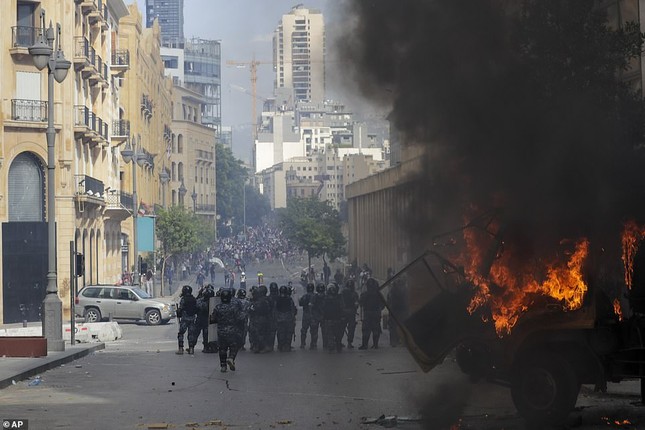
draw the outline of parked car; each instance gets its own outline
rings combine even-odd
[[[114,319],[131,320],[145,320],[148,325],[166,324],[177,315],[173,305],[155,299],[146,292],[135,286],[91,285],[83,288],[78,294],[75,301],[77,315],[84,317],[87,322],[99,322],[110,317]]]

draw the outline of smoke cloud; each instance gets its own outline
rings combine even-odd
[[[340,49],[351,76],[363,95],[377,103],[392,105],[390,120],[407,147],[420,145],[424,148],[423,173],[412,182],[415,189],[406,224],[419,247],[427,248],[433,235],[462,225],[466,218],[493,209],[502,209],[507,232],[504,240],[524,258],[534,258],[546,252],[552,253],[561,240],[588,237],[593,246],[619,253],[620,233],[625,220],[645,221],[644,152],[633,149],[642,136],[631,134],[632,118],[607,108],[614,108],[596,87],[567,83],[558,70],[551,70],[523,53],[517,25],[520,8],[492,0],[345,0],[344,7],[351,20],[347,35],[341,36]],[[576,76],[596,65],[566,64],[571,59],[551,59]],[[573,43],[590,35],[572,33],[557,43]],[[541,41],[549,34],[545,33],[528,36]]]

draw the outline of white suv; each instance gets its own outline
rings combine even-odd
[[[170,319],[175,317],[176,313],[173,305],[156,300],[146,292],[136,287],[126,286],[100,285],[91,285],[84,288],[79,292],[75,300],[76,308],[76,314],[85,318],[86,322],[99,322],[107,318],[130,320],[145,320],[148,325],[156,325],[168,323]]]

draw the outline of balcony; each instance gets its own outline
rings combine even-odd
[[[81,10],[84,15],[97,12],[98,10],[97,0],[80,0]]]
[[[11,99],[11,119],[15,121],[36,122],[47,122],[48,118],[48,105],[47,101],[19,99]]]
[[[12,42],[10,50],[10,54],[17,57],[29,55],[28,48],[34,44],[38,37],[42,35],[43,29],[40,27],[15,26],[11,27],[12,31]]]
[[[76,105],[74,109],[75,110],[74,127],[74,134],[76,139],[80,139],[91,147],[95,147],[96,145],[109,146],[109,131],[108,124],[99,117],[87,107],[82,105]]]
[[[113,122],[112,135],[111,137],[113,141],[121,142],[126,141],[130,134],[130,120],[122,120],[117,120]]]
[[[105,191],[103,182],[90,176],[83,174],[74,175],[75,193],[75,200],[77,204],[77,208],[79,212],[83,212],[88,206],[96,208],[105,206]]]
[[[113,75],[119,76],[129,69],[130,64],[130,60],[129,51],[125,49],[120,49],[112,52],[110,69]]]
[[[195,207],[195,213],[205,215],[213,215],[213,217],[216,213],[216,205],[212,204],[196,204]]]
[[[106,205],[104,214],[113,220],[118,222],[126,219],[132,215],[133,205],[133,198],[131,194],[121,191],[108,189],[106,189],[105,199]]]

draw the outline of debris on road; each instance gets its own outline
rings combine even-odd
[[[152,430],[159,430],[168,429],[169,427],[170,426],[166,423],[153,423],[147,425],[147,429]]]
[[[422,418],[418,417],[411,417],[401,416],[401,417],[394,415],[388,416],[382,415],[377,418],[372,418],[364,417],[360,420],[362,424],[376,424],[382,426],[386,428],[390,428],[397,427],[398,423],[409,422],[420,422]]]

